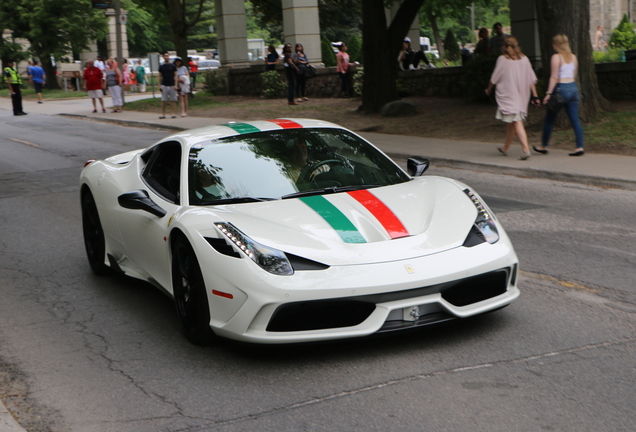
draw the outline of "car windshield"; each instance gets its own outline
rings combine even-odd
[[[345,130],[334,128],[306,128],[252,133],[202,142],[192,147],[189,156],[189,199],[191,205],[208,205],[259,201],[337,192],[347,190],[368,188],[405,182],[411,179],[388,158],[357,136]]]

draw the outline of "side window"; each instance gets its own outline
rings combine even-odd
[[[180,173],[181,163],[181,145],[177,142],[168,142],[159,145],[151,154],[147,164],[142,173],[142,177],[148,185],[155,192],[169,201],[179,205],[180,198],[179,195],[181,177]]]

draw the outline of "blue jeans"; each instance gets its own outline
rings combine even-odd
[[[584,146],[583,131],[579,118],[579,94],[577,86],[575,82],[571,83],[558,83],[554,89],[554,93],[558,93],[563,97],[564,101],[563,107],[565,108],[576,137],[576,148],[581,150]],[[547,109],[547,114],[545,120],[542,137],[542,146],[547,148],[555,121],[557,113]]]

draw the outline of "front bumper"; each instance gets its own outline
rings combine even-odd
[[[241,293],[231,300],[210,296],[211,326],[219,336],[253,343],[293,343],[367,336],[376,333],[410,328],[473,316],[501,308],[515,300],[520,293],[517,287],[518,260],[507,238],[492,245],[487,243],[470,248],[461,247],[440,253],[412,259],[369,265],[334,266],[322,271],[302,271],[288,277],[269,275],[255,268],[254,273],[246,272],[245,260],[227,261],[227,265],[241,265],[234,271],[226,266],[224,274],[233,274],[232,279],[219,278],[219,273],[203,274],[206,281],[215,280],[207,286],[221,291]]]

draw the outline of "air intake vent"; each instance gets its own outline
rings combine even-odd
[[[218,252],[225,255],[237,258],[241,258],[241,255],[233,249],[233,247],[227,243],[224,239],[220,238],[215,238],[205,237],[208,243]]]

